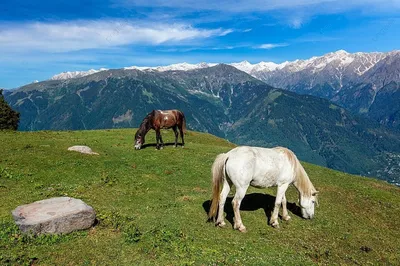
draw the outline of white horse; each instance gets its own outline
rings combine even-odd
[[[227,153],[218,154],[212,166],[213,198],[209,213],[209,218],[215,220],[218,211],[218,216],[215,224],[221,227],[225,226],[224,218],[223,214],[225,201],[233,183],[236,188],[236,192],[232,202],[234,213],[234,228],[242,232],[246,232],[246,227],[243,225],[239,211],[241,202],[245,195],[249,185],[260,188],[264,188],[274,186],[278,186],[274,209],[269,223],[274,227],[279,227],[278,218],[279,209],[281,204],[283,208],[282,218],[286,221],[291,218],[288,214],[285,193],[289,185],[293,183],[299,193],[299,202],[303,218],[310,219],[314,217],[314,207],[317,199],[316,196],[318,193],[312,184],[307,174],[294,153],[287,148],[277,147],[272,149],[255,147],[242,146],[233,149]],[[223,183],[222,192],[220,188]]]

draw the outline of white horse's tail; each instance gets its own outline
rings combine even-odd
[[[216,218],[219,202],[220,192],[222,183],[225,177],[225,165],[226,161],[228,158],[228,154],[224,153],[222,153],[217,156],[212,166],[212,201],[208,216],[210,220]]]

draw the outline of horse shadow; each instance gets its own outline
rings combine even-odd
[[[141,149],[145,149],[150,147],[154,147],[154,148],[158,145],[155,143],[150,143],[146,144],[143,144],[141,148]],[[164,143],[163,147],[164,145],[164,147],[169,146],[173,146],[176,144],[173,142],[167,142],[169,143]],[[182,146],[182,143],[179,143],[178,141],[177,146],[177,147]]]
[[[268,222],[271,217],[272,212],[274,208],[275,202],[276,197],[268,194],[256,193],[252,193],[250,194],[246,194],[242,201],[240,208],[241,211],[255,211],[261,209],[263,209]],[[226,202],[224,207],[224,211],[226,214],[226,218],[233,226],[234,222],[233,218],[234,214],[233,208],[231,203],[234,197],[227,197]],[[301,211],[300,207],[295,204],[296,203],[287,202],[287,209],[292,213],[297,216],[301,217]],[[211,204],[212,200],[207,200],[202,204],[204,211],[208,214]],[[210,222],[213,221],[209,219],[206,221]]]

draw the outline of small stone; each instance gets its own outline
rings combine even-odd
[[[93,150],[89,147],[87,146],[78,145],[70,147],[67,149],[70,151],[76,151],[84,154],[99,155],[98,153],[91,151]]]
[[[51,234],[68,233],[75,231],[89,228],[94,224],[95,218],[95,211],[81,200],[68,197],[58,197],[34,202],[30,204],[18,206],[15,210],[12,211],[12,216],[22,232],[26,233],[30,232],[34,234],[40,234],[47,233]]]

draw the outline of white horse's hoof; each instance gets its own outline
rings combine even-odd
[[[182,145],[182,148],[184,148],[184,145]]]
[[[223,228],[227,225],[226,224],[223,220],[222,222],[217,222],[216,225],[217,226],[221,228]]]
[[[279,224],[278,221],[275,221],[271,223],[271,226],[278,229],[279,228]]]
[[[246,233],[247,231],[246,227],[242,225],[243,226],[241,226],[237,229],[242,233]]]
[[[291,218],[289,215],[287,216],[282,217],[283,220],[285,221],[289,221]]]

